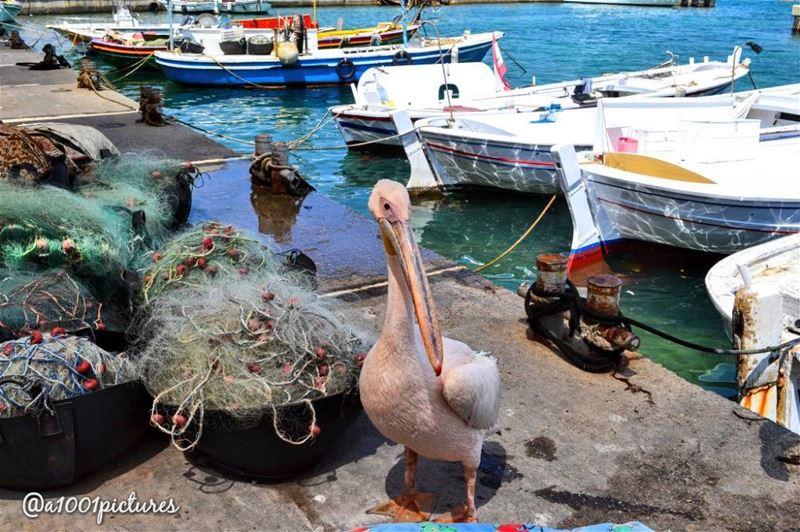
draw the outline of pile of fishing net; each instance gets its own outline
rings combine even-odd
[[[187,220],[191,207],[191,188],[198,176],[197,170],[189,163],[142,154],[125,154],[119,157],[105,159],[97,163],[91,171],[81,176],[78,182],[77,191],[84,197],[108,209],[126,212],[142,211],[145,216],[143,229],[152,246],[157,247]]]
[[[274,272],[283,271],[281,261],[269,250],[253,237],[231,225],[224,225],[219,222],[211,221],[185,231],[171,238],[162,249],[149,255],[149,265],[145,266],[143,273],[142,295],[145,302],[177,288],[198,286],[206,283],[218,275],[230,277],[234,273],[244,276],[251,272]]]
[[[63,189],[50,186],[24,187],[0,181],[0,258],[2,265],[10,269],[52,268],[59,267],[83,277],[119,276],[120,271],[128,266],[138,245],[131,216],[103,206],[80,195]]]
[[[134,380],[135,368],[123,354],[113,355],[101,349],[86,338],[65,335],[63,328],[55,327],[47,336],[36,330],[29,336],[0,344],[0,417],[11,417],[29,413],[34,414],[52,408],[51,402],[73,398],[117,384]]]
[[[171,436],[173,444],[181,450],[191,450],[202,436],[204,423],[221,424],[223,429],[250,427],[260,423],[265,415],[271,416],[276,434],[287,443],[301,444],[318,434],[313,400],[355,390],[365,349],[364,342],[343,320],[331,300],[323,299],[300,283],[298,278],[288,280],[280,271],[258,270],[243,276],[237,273],[220,274],[197,286],[186,284],[180,288],[164,291],[151,300],[147,308],[149,316],[139,328],[144,339],[135,351],[143,381],[154,398],[151,423]]]
[[[196,169],[174,160],[163,160],[155,157],[128,154],[99,161],[77,179],[73,191],[48,185],[24,184],[11,180],[0,180],[0,267],[10,271],[63,270],[75,279],[86,283],[103,303],[126,306],[130,288],[130,273],[137,265],[140,257],[161,245],[187,219],[191,204],[191,187],[196,177]],[[4,293],[10,291],[0,286]]]
[[[75,177],[85,169],[92,161],[119,154],[115,146],[99,130],[87,126],[59,123],[47,123],[22,126],[0,124],[0,181],[5,180],[24,185],[43,184],[47,183],[64,188],[72,188]]]
[[[55,327],[62,327],[69,333],[111,330],[120,331],[124,330],[129,319],[127,305],[122,301],[110,305],[101,303],[85,285],[62,270],[50,270],[41,272],[19,271],[0,268],[0,342],[29,334],[35,330],[49,330]]]

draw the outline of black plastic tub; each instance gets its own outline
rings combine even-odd
[[[246,47],[247,41],[243,38],[233,41],[223,41],[219,43],[220,48],[224,55],[242,55],[246,53]]]
[[[28,415],[0,419],[0,487],[23,491],[41,491],[68,486],[104,468],[139,444],[148,429],[151,400],[143,385],[137,381],[113,386],[69,400],[53,402],[55,415],[43,413],[38,418]]]
[[[223,471],[261,481],[276,482],[299,476],[319,462],[354,422],[362,409],[357,389],[350,393],[331,396],[313,402],[320,434],[301,445],[293,445],[285,442],[276,435],[271,414],[266,415],[257,426],[240,430],[226,430],[215,427],[232,426],[232,420],[223,412],[207,412],[202,436],[198,443],[196,450],[214,466]],[[299,439],[307,433],[308,427],[301,423],[293,437]],[[298,416],[307,415],[305,407],[299,407]]]
[[[255,55],[268,55],[272,53],[273,49],[273,42],[265,37],[260,35],[257,35],[250,38],[248,42],[248,54]]]
[[[204,46],[200,44],[190,40],[184,40],[180,45],[181,52],[185,53],[200,54],[204,52]]]

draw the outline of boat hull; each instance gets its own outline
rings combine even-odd
[[[729,254],[767,241],[777,237],[800,232],[800,199],[791,201],[736,200],[716,198],[674,191],[666,191],[637,183],[618,180],[587,171],[584,175],[589,191],[589,197],[594,216],[604,243],[612,243],[627,239],[658,243],[680,248],[723,254]],[[577,259],[588,250],[573,250]]]
[[[225,56],[184,59],[189,55],[178,56],[174,54],[157,56],[157,62],[169,80],[186,85],[203,86],[246,86],[250,84],[269,86],[305,86],[346,84],[354,82],[371,67],[392,65],[394,55],[400,48],[375,53],[342,52],[336,55],[330,54],[324,57],[300,58],[296,64],[291,66],[283,66],[273,57],[262,59],[228,61]],[[491,46],[491,41],[459,46],[459,60],[464,62],[473,61],[481,61]],[[438,48],[409,51],[412,62],[418,64],[432,64],[438,62],[441,58]],[[351,77],[343,78],[337,71],[337,66],[341,60],[346,58],[353,62],[353,73]],[[445,63],[450,61],[450,50],[442,53]]]
[[[155,61],[154,56],[154,52],[160,50],[166,50],[166,47],[134,47],[96,41],[92,41],[90,48],[91,51],[99,56],[105,61],[119,65],[131,65],[143,62],[146,63],[141,67],[150,70],[157,70],[158,66]]]
[[[23,6],[22,4],[0,4],[0,23],[12,22],[16,20],[17,17],[21,11]]]
[[[550,146],[491,140],[465,138],[459,135],[445,135],[440,128],[434,133],[422,129],[419,133],[424,148],[440,186],[445,189],[489,188],[522,193],[539,194],[549,194],[559,192],[559,187]]]

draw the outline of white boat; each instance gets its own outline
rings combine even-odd
[[[675,7],[679,4],[679,0],[561,0],[565,3],[589,4],[602,5],[638,6],[641,7]]]
[[[0,0],[0,23],[15,21],[23,7],[22,3],[16,0]]]
[[[111,31],[121,33],[144,32],[148,31],[165,33],[169,32],[170,24],[160,24],[142,25],[139,20],[131,12],[128,8],[121,4],[117,4],[110,21],[72,22],[64,21],[58,24],[47,25],[47,27],[68,38],[73,42],[89,42],[94,38],[101,38]],[[185,21],[181,24],[188,25],[190,21]]]
[[[707,291],[737,345],[743,348],[761,348],[784,343],[800,336],[797,325],[800,314],[800,233],[776,239],[735,253],[721,260],[710,269],[705,280]],[[737,356],[737,373],[740,403],[747,408],[782,425],[800,435],[800,346],[779,352]]]
[[[169,3],[171,2],[173,12],[185,14],[209,13],[252,14],[267,14],[272,5],[266,0],[232,0],[228,1],[222,0],[197,1],[193,0],[157,0],[158,4],[164,9],[169,9]]]
[[[390,117],[391,113],[399,109],[406,109],[413,122],[426,118],[447,118],[474,117],[478,112],[503,110],[511,112],[547,107],[554,101],[563,108],[592,107],[601,98],[643,95],[654,97],[693,96],[714,94],[728,89],[731,82],[749,74],[750,58],[740,62],[740,49],[725,61],[710,61],[707,56],[701,63],[690,58],[688,64],[676,64],[673,54],[665,63],[646,70],[610,74],[588,79],[579,79],[543,85],[533,85],[509,91],[499,87],[493,70],[485,65],[456,63],[447,67],[418,65],[375,68],[366,72],[354,92],[355,104],[332,106],[331,111],[347,145],[354,145],[374,141],[370,148],[401,145]]]
[[[450,119],[444,118],[420,120],[413,126],[431,169],[432,178],[425,181],[417,179],[413,185],[418,188],[458,189],[463,188],[491,188],[524,193],[551,193],[559,191],[551,150],[554,145],[561,143],[574,144],[579,151],[588,149],[594,144],[596,116],[596,108],[518,112],[478,113],[474,117]],[[727,96],[674,99],[686,102],[677,108],[690,109],[694,106],[708,118],[760,118],[749,113],[759,113],[761,106],[752,109],[753,91],[735,94],[733,101]],[[605,101],[637,100],[644,116],[657,121],[663,113],[670,113],[670,99],[620,98]],[[793,88],[800,97],[800,84]],[[792,108],[791,100],[782,103]],[[763,96],[772,90],[758,92]]]
[[[557,145],[552,150],[561,188],[567,199],[573,223],[573,236],[569,267],[572,271],[598,261],[625,241],[634,240],[714,253],[728,254],[782,236],[800,232],[800,187],[796,186],[797,170],[800,166],[800,99],[795,85],[793,94],[750,92],[752,104],[745,119],[695,117],[688,119],[678,116],[658,123],[646,116],[640,121],[631,108],[637,104],[620,99],[601,102],[598,108],[595,141],[591,151],[577,155],[572,145]]]
[[[711,268],[705,278],[706,289],[710,298],[721,317],[725,328],[730,336],[731,329],[732,314],[736,292],[747,284],[751,285],[755,282],[770,282],[784,297],[787,304],[784,309],[788,315],[793,313],[800,319],[800,252],[800,233],[780,238],[737,252],[722,259]]]

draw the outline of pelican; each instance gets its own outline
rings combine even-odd
[[[415,480],[418,455],[431,459],[463,463],[467,502],[451,512],[449,520],[476,522],[475,493],[476,475],[485,436],[496,431],[500,394],[500,377],[495,361],[484,353],[478,353],[465,344],[442,336],[428,282],[410,224],[410,199],[405,187],[394,181],[382,180],[375,185],[369,200],[369,209],[379,225],[385,249],[388,269],[388,296],[384,326],[379,339],[364,361],[360,379],[360,392],[364,409],[374,426],[387,438],[405,446],[404,495],[371,508],[368,512],[389,515],[398,520],[428,520],[434,496],[417,492]]]

